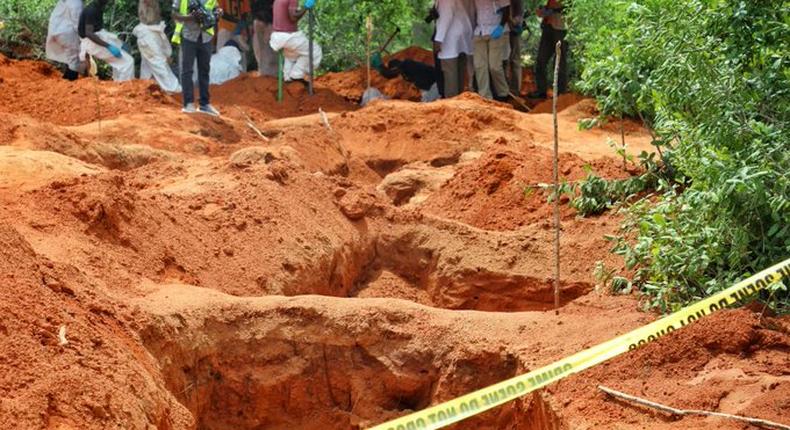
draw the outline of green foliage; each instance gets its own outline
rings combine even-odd
[[[432,31],[423,21],[432,4],[432,0],[327,0],[317,2],[317,17],[316,38],[324,49],[323,69],[334,71],[365,65],[366,60],[366,51],[367,35],[365,24],[367,15],[372,17],[374,26],[372,42],[372,50],[377,51],[397,28],[401,28],[401,33],[388,48],[391,53],[416,43],[428,48]],[[302,27],[306,25],[307,20],[303,20]]]
[[[58,0],[41,0],[37,1],[21,0],[0,0],[0,19],[5,20],[5,28],[0,31],[0,52],[11,57],[44,59],[45,47],[49,17]],[[131,34],[132,29],[139,23],[137,9],[139,0],[113,0],[105,12],[105,27],[116,33],[127,42],[130,48],[134,46]],[[163,14],[169,11],[171,4],[168,0],[161,0]]]
[[[724,289],[739,278],[790,257],[790,102],[790,48],[787,36],[790,32],[790,4],[781,0],[730,0],[677,2],[673,0],[573,0],[571,12],[575,41],[583,71],[578,87],[598,99],[603,115],[641,115],[654,130],[658,141],[679,179],[660,181],[658,198],[633,205],[623,234],[614,251],[624,256],[628,267],[637,271],[633,281],[652,297],[652,305],[666,310]],[[771,296],[771,305],[784,309],[790,300],[787,290],[778,289]]]
[[[27,0],[0,0],[0,20],[4,21],[5,26],[0,32],[0,52],[12,56],[30,56],[40,58],[44,56],[44,42],[46,38],[48,18],[56,0],[31,1]]]
[[[619,204],[631,202],[643,193],[656,187],[663,173],[655,160],[655,154],[643,152],[640,156],[641,163],[644,173],[638,176],[620,180],[606,180],[596,175],[591,169],[587,168],[588,175],[585,180],[574,183],[567,183],[560,186],[560,193],[571,196],[570,205],[582,216],[589,216],[601,214]]]

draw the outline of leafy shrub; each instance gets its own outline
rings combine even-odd
[[[606,180],[596,175],[589,167],[585,167],[589,176],[580,182],[562,184],[559,190],[560,194],[565,194],[571,196],[570,205],[582,216],[588,216],[601,214],[619,204],[631,202],[645,192],[654,189],[664,172],[655,160],[655,154],[643,152],[640,156],[640,163],[644,171],[641,175],[620,180]],[[554,199],[553,192],[550,196],[550,200]]]
[[[676,170],[678,179],[660,182],[660,195],[655,202],[643,201],[633,206],[623,234],[614,251],[624,256],[628,267],[637,269],[634,282],[652,297],[652,304],[666,311],[723,289],[738,279],[790,257],[790,102],[790,50],[787,43],[790,32],[789,4],[780,0],[739,1],[735,0],[677,2],[673,0],[573,0],[571,16],[582,69],[581,90],[598,98],[602,114],[642,116],[654,129],[657,142]],[[770,300],[776,308],[786,308],[790,295],[786,291],[777,290]]]
[[[0,20],[4,21],[4,28],[0,30],[0,52],[10,56],[21,56],[42,58],[44,54],[44,43],[46,39],[47,28],[49,15],[56,0],[31,1],[25,0],[0,0]]]
[[[372,17],[374,25],[372,49],[377,50],[398,27],[402,30],[387,50],[393,52],[418,42],[428,48],[432,31],[422,22],[433,2],[429,0],[392,0],[388,1],[370,0],[326,0],[317,2],[317,15],[316,38],[323,48],[324,56],[322,67],[327,70],[336,71],[364,65],[366,60],[366,46],[367,36],[365,24],[367,15]]]
[[[37,1],[23,0],[0,0],[0,19],[5,21],[5,27],[0,32],[0,51],[6,55],[17,58],[28,58],[43,59],[45,54],[45,47],[49,17],[58,0],[41,0]],[[114,0],[105,12],[105,24],[108,29],[117,33],[132,46],[131,31],[139,22],[137,12],[138,0]],[[163,12],[169,11],[171,4],[168,0],[160,0]]]

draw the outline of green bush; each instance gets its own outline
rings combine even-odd
[[[790,48],[787,36],[790,32],[790,4],[780,0],[733,1],[615,0],[573,0],[570,15],[583,76],[577,87],[598,99],[603,115],[640,115],[656,131],[656,141],[678,176],[672,181],[661,181],[659,198],[634,205],[614,252],[624,255],[628,268],[636,268],[635,284],[653,297],[652,305],[668,310],[725,288],[738,279],[790,257],[790,100]],[[770,301],[777,308],[786,309],[790,296],[786,290],[772,293]]]
[[[423,20],[433,2],[429,0],[326,0],[317,2],[317,15],[316,38],[323,48],[324,57],[322,66],[324,70],[337,71],[365,65],[367,36],[365,24],[367,15],[372,17],[374,25],[372,48],[376,49],[385,43],[388,38],[398,27],[402,30],[400,34],[393,42],[387,50],[394,52],[414,44],[419,44],[429,48],[431,32],[427,25],[423,24]],[[301,25],[304,29],[307,20]]]
[[[559,188],[559,193],[570,196],[570,206],[577,210],[578,214],[585,217],[600,214],[619,205],[630,203],[645,193],[654,189],[658,186],[659,180],[667,174],[656,161],[654,153],[643,152],[639,157],[641,168],[645,171],[641,175],[619,180],[606,180],[596,175],[589,166],[584,167],[588,175],[583,181],[562,184]],[[554,200],[554,193],[549,193],[549,202]],[[554,188],[549,186],[545,188]]]
[[[16,57],[23,57],[44,58],[44,43],[46,38],[49,15],[56,0],[29,1],[25,0],[0,0],[0,20],[4,21],[4,28],[0,30],[0,52],[6,55]]]
[[[45,55],[45,46],[47,34],[49,17],[58,0],[42,0],[38,1],[20,0],[0,0],[0,19],[5,20],[5,28],[0,31],[0,52],[8,56],[16,58],[24,58],[43,59]],[[122,40],[127,41],[130,48],[134,47],[131,31],[139,22],[137,11],[138,0],[114,0],[105,12],[105,27],[111,31],[119,34]],[[171,3],[167,0],[160,0],[163,12],[169,11]]]

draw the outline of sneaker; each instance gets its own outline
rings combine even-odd
[[[194,103],[188,103],[182,108],[182,112],[185,113],[189,114],[196,113],[197,111],[195,107]]]
[[[220,112],[211,105],[209,103],[208,105],[204,105],[199,107],[199,112],[202,113],[212,116],[218,117],[220,116]]]
[[[528,98],[533,99],[546,99],[547,97],[547,93],[543,92],[533,91],[527,95]]]

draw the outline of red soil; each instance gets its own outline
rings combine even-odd
[[[180,114],[177,99],[159,92],[147,82],[63,82],[48,65],[1,60],[0,65],[0,407],[0,428],[128,429],[362,429],[548,363],[652,321],[636,297],[597,293],[591,267],[599,259],[617,266],[604,235],[617,233],[619,219],[614,213],[581,220],[563,203],[562,309],[559,317],[544,311],[553,307],[550,209],[541,190],[524,197],[523,186],[550,181],[553,124],[548,113],[524,114],[472,94],[431,104],[382,100],[360,110],[322,82],[311,99],[298,84],[289,85],[285,103],[275,103],[273,81],[247,76],[212,90],[224,117],[218,119]],[[607,399],[594,389],[598,383],[681,407],[697,407],[787,422],[788,319],[762,319],[750,310],[721,313],[651,345],[454,427],[462,429],[543,428],[744,428],[721,420],[688,418],[676,421]],[[620,138],[619,125],[580,132],[577,121],[593,113],[593,103],[564,95],[560,115],[560,171],[567,180],[582,178],[587,164],[604,177],[626,176],[607,141]],[[650,150],[650,135],[636,123],[626,123],[629,151]],[[101,128],[94,100],[101,99]]]

